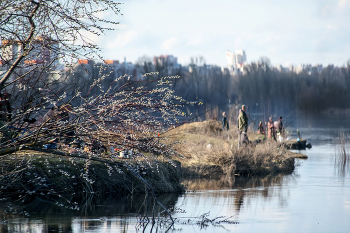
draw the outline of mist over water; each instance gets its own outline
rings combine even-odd
[[[168,232],[311,232],[348,232],[350,226],[350,172],[342,173],[335,162],[335,153],[341,128],[346,134],[350,133],[350,117],[346,115],[303,115],[295,119],[288,127],[294,137],[297,128],[301,133],[302,138],[307,139],[313,147],[304,151],[295,151],[308,155],[308,160],[296,159],[297,168],[293,174],[272,176],[260,178],[255,177],[251,178],[233,177],[216,180],[192,179],[183,181],[188,191],[183,195],[171,194],[164,194],[157,197],[165,206],[178,208],[172,217],[180,219]],[[144,196],[132,196],[134,197],[115,198],[113,197],[94,199],[84,205],[80,206],[80,210],[71,210],[47,203],[43,203],[39,200],[27,206],[20,206],[20,203],[13,203],[11,208],[18,210],[16,214],[11,213],[11,210],[2,208],[1,215],[0,232],[45,232],[49,231],[74,232],[142,232],[148,232],[157,230],[149,225],[140,228],[137,216],[145,211],[141,204],[145,201]],[[210,224],[204,227],[197,224],[183,224],[192,217],[197,217],[208,212],[208,219],[213,219],[221,216],[230,217],[236,224],[223,223],[216,225]],[[149,210],[154,205],[150,198],[147,204]],[[158,228],[158,232],[165,232],[168,228]],[[162,215],[161,209],[157,208],[156,214]]]

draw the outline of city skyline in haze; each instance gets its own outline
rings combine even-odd
[[[189,1],[177,0],[123,0],[120,9],[123,16],[113,20],[121,22],[115,26],[116,31],[110,31],[99,37],[89,35],[89,38],[101,47],[104,58],[118,60],[136,62],[138,58],[145,55],[151,58],[164,54],[171,54],[178,58],[178,62],[185,65],[190,63],[190,57],[204,56],[207,64],[217,65],[222,67],[227,66],[226,50],[234,51],[241,49],[246,51],[248,63],[256,61],[261,57],[268,57],[273,65],[280,64],[284,66],[304,64],[333,64],[337,66],[345,65],[350,58],[350,43],[348,43],[350,36],[350,0],[325,0],[287,1],[267,0],[263,1],[253,0],[246,1],[224,0],[213,1],[205,0],[193,0]],[[104,15],[105,19],[109,19],[109,15]]]

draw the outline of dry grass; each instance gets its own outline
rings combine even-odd
[[[275,142],[265,141],[256,145],[252,143],[237,150],[237,133],[236,129],[233,125],[230,131],[226,131],[222,132],[221,127],[221,122],[210,120],[211,121],[198,122],[187,124],[171,131],[167,134],[170,141],[179,140],[183,142],[174,146],[173,148],[185,157],[181,160],[183,173],[183,176],[192,177],[198,176],[207,177],[217,177],[223,175],[231,176],[238,175],[259,175],[277,173],[291,173],[294,169],[294,158],[297,156]],[[248,136],[251,141],[262,140],[263,136],[248,132]]]

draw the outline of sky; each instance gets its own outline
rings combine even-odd
[[[217,65],[222,67],[227,66],[226,51],[245,50],[247,57],[247,62],[257,61],[260,57],[268,57],[273,65],[282,65],[317,64],[343,66],[350,58],[350,0],[214,0],[119,0],[122,4],[120,9],[123,16],[105,15],[105,19],[112,19],[119,22],[114,31],[110,31],[102,36],[91,39],[102,48],[102,54],[105,58],[122,61],[126,58],[128,62],[136,62],[139,57],[146,56],[151,57],[166,54],[177,56],[179,64],[188,65],[191,57],[203,56],[208,64]]]

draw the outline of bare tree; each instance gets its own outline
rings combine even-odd
[[[98,57],[99,48],[94,42],[88,39],[88,34],[101,35],[106,30],[112,30],[111,25],[118,24],[118,22],[105,20],[101,16],[105,12],[112,12],[119,16],[119,4],[109,0],[97,0],[93,1],[79,0],[75,1],[61,0],[33,0],[29,1],[19,0],[3,0],[0,4],[0,13],[1,56],[2,72],[0,75],[0,91],[8,85],[11,77],[13,77],[12,83],[24,77],[35,70],[40,69],[48,69],[56,64],[58,60],[67,62],[72,59],[91,57],[94,55]]]
[[[144,73],[155,72],[154,67],[152,63],[152,59],[149,57],[145,55],[143,56],[138,58],[136,62],[136,66],[137,65],[141,68],[143,69]]]
[[[200,97],[200,87],[204,79],[205,74],[205,70],[203,69],[206,61],[205,62],[205,58],[203,56],[200,56],[196,57],[191,57],[191,61],[190,65],[191,69],[190,76],[192,80],[196,85],[196,99],[198,100]]]
[[[11,91],[14,104],[13,118],[0,127],[10,130],[10,136],[0,138],[0,154],[7,154],[23,149],[31,149],[87,159],[87,166],[92,159],[115,165],[112,161],[119,151],[133,151],[132,159],[146,161],[145,153],[153,154],[156,164],[158,155],[176,155],[171,146],[164,143],[163,133],[180,123],[178,118],[185,115],[181,108],[187,102],[177,96],[171,88],[173,79],[179,77],[171,77],[149,80],[145,78],[138,81],[130,80],[130,76],[124,75],[113,77],[113,69],[105,65],[94,66],[89,63],[89,59],[100,58],[98,46],[88,39],[88,34],[101,35],[106,30],[112,30],[116,22],[103,19],[103,13],[110,11],[119,16],[119,4],[111,0],[30,0],[5,0],[0,2],[1,67],[0,80],[0,91]],[[152,193],[152,187],[140,176],[138,167],[124,163],[126,169],[145,184]],[[11,180],[26,169],[25,168],[6,174],[7,180]],[[71,64],[82,58],[85,65],[71,66]],[[59,61],[70,65],[60,69]],[[149,73],[144,75],[157,77],[159,73]],[[104,155],[104,159],[96,158]],[[111,147],[120,150],[111,150]]]

